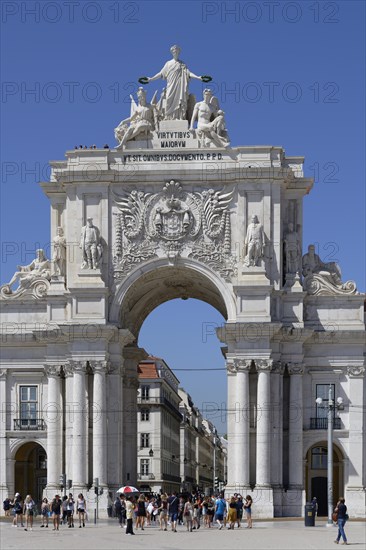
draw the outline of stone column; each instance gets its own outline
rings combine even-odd
[[[64,455],[65,459],[64,470],[68,479],[73,479],[73,449],[74,409],[73,388],[74,382],[73,375],[74,373],[72,364],[67,363],[63,365],[63,370],[65,378],[65,382],[64,391],[65,391],[63,407],[64,407],[65,431],[65,448]]]
[[[147,357],[146,351],[134,346],[128,346],[123,349],[124,366],[123,364],[123,409],[124,413],[123,420],[123,431],[124,435],[123,444],[123,482],[133,485],[137,483],[137,390],[139,386],[137,369],[139,361]]]
[[[304,367],[302,363],[288,363],[288,371],[290,375],[289,409],[289,489],[301,491],[303,488],[303,379]]]
[[[349,390],[348,397],[346,404],[349,408],[349,427],[348,460],[349,464],[348,475],[345,480],[346,484],[345,493],[346,502],[349,512],[350,517],[364,517],[366,474],[366,456],[365,433],[366,414],[364,409],[360,408],[365,401],[365,366],[349,366],[347,369]],[[341,411],[340,416],[345,415]]]
[[[271,377],[271,408],[272,426],[271,449],[271,478],[272,486],[282,492],[283,472],[283,381],[284,365],[279,361],[275,361],[272,366]]]
[[[93,478],[99,478],[99,486],[107,486],[107,416],[106,393],[106,374],[108,370],[108,365],[107,361],[97,361],[91,360],[89,363],[93,371],[94,376],[93,381],[93,468]]]
[[[62,419],[61,392],[61,383],[60,374],[61,366],[46,364],[44,367],[48,380],[47,388],[48,396],[47,402],[44,408],[44,418],[47,428],[47,491],[53,491],[59,489],[59,479],[62,472]]]
[[[0,495],[1,503],[8,495],[9,497],[8,491],[7,466],[7,450],[6,427],[6,393],[7,373],[7,369],[0,369],[0,408],[1,406],[0,415]]]
[[[238,358],[228,359],[228,382],[230,385],[228,403],[228,407],[230,414],[228,421],[229,436],[231,441],[229,457],[230,462],[228,469],[230,473],[230,491],[235,487],[236,491],[242,492],[249,487],[250,446],[249,431],[249,371],[251,364],[251,360]]]
[[[73,360],[69,362],[73,372],[73,412],[72,416],[73,424],[73,447],[72,458],[73,486],[74,492],[81,490],[85,490],[87,483],[88,476],[87,457],[87,446],[86,417],[87,413],[86,404],[86,384],[85,377],[87,364],[86,361],[75,361]]]
[[[258,489],[262,487],[266,488],[270,488],[270,461],[271,441],[272,429],[271,425],[270,374],[273,361],[268,359],[258,359],[255,363],[258,373],[257,398],[257,423],[256,462],[256,488]]]

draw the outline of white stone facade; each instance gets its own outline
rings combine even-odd
[[[119,149],[67,150],[66,160],[51,162],[51,180],[40,184],[51,203],[51,241],[62,235],[66,240],[66,260],[50,268],[40,253],[34,266],[24,266],[17,291],[9,284],[1,287],[1,313],[2,343],[0,389],[2,408],[0,431],[0,498],[19,490],[40,494],[46,476],[46,495],[59,491],[59,475],[65,471],[74,492],[82,491],[94,500],[93,479],[97,477],[105,495],[125,483],[136,483],[137,420],[135,415],[138,383],[137,364],[147,356],[137,345],[141,324],[153,309],[169,299],[194,297],[208,302],[222,313],[227,322],[216,332],[225,346],[228,372],[228,492],[252,492],[258,516],[302,515],[304,502],[314,490],[321,491],[325,473],[321,456],[326,446],[326,430],[317,417],[315,398],[322,385],[334,384],[335,396],[342,396],[346,405],[334,432],[335,488],[345,496],[351,517],[365,516],[366,454],[365,421],[365,341],[364,296],[357,293],[353,282],[341,283],[337,266],[323,263],[310,249],[301,266],[303,217],[302,200],[314,183],[303,175],[303,157],[287,157],[280,146],[219,147],[209,140],[214,127],[203,123],[195,132],[188,127],[188,120],[162,120],[159,127],[135,141],[129,140]],[[38,459],[37,477],[29,478],[29,463]],[[47,470],[41,467],[44,451],[47,455]],[[162,132],[176,136],[172,141],[162,137]]]

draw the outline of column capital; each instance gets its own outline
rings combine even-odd
[[[0,379],[2,378],[6,379],[5,378],[7,374],[7,369],[1,368],[0,371]]]
[[[283,375],[284,373],[285,367],[285,363],[284,363],[280,361],[273,361],[273,363],[271,371],[274,374],[278,374]]]
[[[254,360],[257,371],[264,372],[270,372],[272,369],[273,364],[273,360],[271,359],[256,359]]]
[[[305,368],[305,366],[303,362],[288,362],[287,365],[288,371],[290,375],[300,375],[304,374]]]
[[[85,374],[87,367],[87,361],[85,360],[75,360],[71,359],[68,361],[68,365],[70,369],[71,367],[72,372],[84,372]]]
[[[227,360],[226,364],[228,373],[247,372],[248,372],[252,364],[252,360],[251,359],[239,358],[231,358]]]
[[[89,364],[94,374],[97,373],[104,373],[106,374],[109,370],[109,362],[105,360],[89,360]]]
[[[363,378],[365,373],[365,367],[360,365],[361,366],[348,366],[347,369],[347,373],[350,378]]]
[[[108,371],[109,374],[121,374],[122,370],[122,366],[121,362],[109,362],[109,366]]]
[[[55,377],[59,377],[61,372],[61,365],[59,365],[45,364],[44,367],[45,372],[48,378]]]

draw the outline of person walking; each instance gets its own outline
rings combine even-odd
[[[62,505],[62,503],[61,499],[59,495],[55,495],[55,497],[52,502],[51,505],[51,510],[53,518],[53,530],[59,530],[60,521],[60,517]]]
[[[193,497],[189,496],[187,501],[184,506],[183,516],[185,521],[186,525],[187,532],[192,532],[193,522],[193,510],[194,510],[192,502],[192,498]]]
[[[337,524],[338,526],[338,532],[336,540],[334,542],[338,545],[342,536],[343,542],[341,544],[348,545],[347,538],[344,529],[346,522],[348,518],[347,510],[347,506],[345,504],[345,499],[342,497],[340,497],[337,503],[336,507],[334,511],[338,514]]]
[[[30,494],[26,496],[26,498],[24,502],[24,513],[26,517],[26,526],[23,530],[28,531],[28,529],[33,532],[33,523],[35,504],[34,500],[33,500],[31,495]]]
[[[227,528],[233,530],[234,528],[235,523],[237,520],[237,511],[236,500],[234,496],[230,499],[229,503],[228,516],[227,520],[229,523],[229,527]]]
[[[5,517],[10,517],[11,502],[9,497],[6,497],[4,501],[3,502],[3,509],[5,513]]]
[[[42,520],[41,528],[45,527],[48,528],[49,517],[50,509],[49,503],[47,498],[43,498],[41,506],[41,510]]]
[[[223,527],[224,513],[226,509],[226,502],[223,497],[222,495],[216,499],[215,506],[215,514],[216,522],[217,522],[219,526],[220,531]]]
[[[82,493],[79,493],[77,500],[77,509],[79,520],[79,528],[84,527],[85,527],[85,520],[86,506],[86,502],[84,497]]]
[[[161,499],[161,503],[159,508],[160,514],[159,518],[160,524],[160,530],[168,531],[167,530],[168,510],[168,506],[167,497],[166,495],[162,495]],[[163,527],[164,524],[164,529]]]
[[[137,515],[135,529],[136,527],[136,531],[140,525],[142,531],[143,529],[144,531],[144,526],[146,515],[146,513],[145,498],[143,494],[141,494],[138,499],[137,504]]]
[[[237,527],[240,528],[241,526],[241,522],[243,515],[243,497],[240,495],[239,494],[236,501],[237,509]]]
[[[244,507],[246,514],[247,524],[247,528],[252,528],[252,506],[253,502],[251,496],[249,495],[248,494],[245,498],[245,502]]]
[[[177,496],[176,492],[173,492],[171,496],[168,499],[168,513],[170,517],[172,530],[173,532],[177,532],[176,526],[177,526],[178,515],[179,507],[179,500]]]
[[[67,502],[66,507],[67,517],[68,527],[70,528],[74,528],[74,519],[75,503],[73,497],[73,496],[70,492]]]
[[[127,495],[126,500],[126,517],[127,521],[126,534],[129,535],[134,535],[133,528],[133,516],[134,506],[132,502],[131,501],[131,497]]]
[[[18,493],[16,493],[12,504],[14,512],[13,527],[18,527],[20,521],[21,527],[24,527],[23,520],[23,504],[21,495]]]

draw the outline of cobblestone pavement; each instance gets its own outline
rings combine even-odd
[[[53,531],[51,524],[48,529],[41,528],[37,519],[32,532],[20,528],[13,528],[10,522],[3,520],[0,524],[0,550],[20,549],[25,550],[49,550],[56,547],[71,550],[91,550],[142,549],[153,550],[157,549],[182,550],[188,549],[213,550],[237,549],[254,550],[281,550],[292,549],[297,550],[318,549],[324,550],[337,548],[334,543],[337,533],[337,527],[327,527],[323,518],[313,527],[305,527],[303,520],[254,521],[253,529],[242,528],[231,531],[223,529],[219,531],[216,526],[210,530],[202,528],[189,534],[183,526],[178,526],[178,532],[162,532],[156,527],[145,527],[144,531],[138,530],[135,536],[127,536],[114,520],[100,521],[97,526],[89,522],[85,528],[79,529],[77,523],[73,530],[61,525],[59,531]],[[366,522],[351,521],[346,524],[346,529],[349,545],[357,550],[366,547]]]

